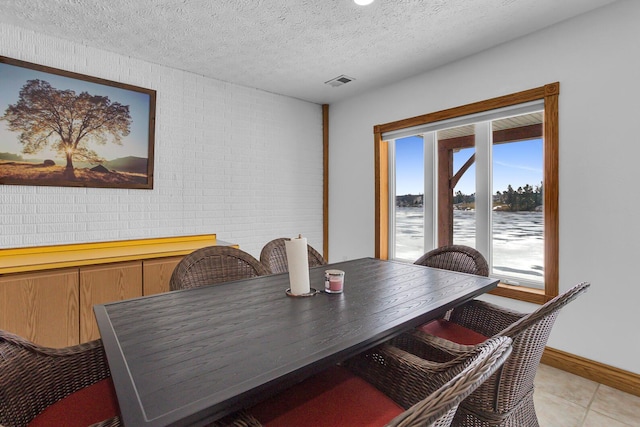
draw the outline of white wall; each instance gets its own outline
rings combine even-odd
[[[322,113],[319,105],[215,80],[31,32],[16,27],[0,25],[0,55],[48,66],[157,90],[154,189],[150,190],[44,187],[0,185],[0,248],[18,247],[212,233],[216,233],[219,239],[239,243],[241,248],[257,257],[263,244],[275,237],[305,235],[313,246],[322,251],[323,239],[322,195],[323,187]]]
[[[640,285],[636,269],[640,252],[640,200],[637,196],[638,161],[640,153],[637,125],[640,117],[639,91],[640,59],[638,44],[640,37],[640,1],[622,1],[414,78],[330,106],[330,212],[329,254],[332,261],[374,255],[374,199],[373,126],[532,88],[560,81],[559,115],[560,121],[560,290],[565,290],[580,281],[591,281],[591,290],[562,311],[553,331],[548,346],[640,374],[640,336],[637,328],[640,303]],[[500,304],[529,309],[534,307],[496,297]]]

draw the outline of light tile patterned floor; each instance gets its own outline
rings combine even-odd
[[[640,398],[546,365],[541,364],[536,374],[534,400],[539,421],[541,427],[640,427]]]

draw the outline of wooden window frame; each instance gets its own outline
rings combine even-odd
[[[560,89],[560,82],[554,82],[540,87],[419,116],[374,126],[375,196],[375,257],[388,260],[389,228],[389,214],[388,142],[381,138],[385,133],[483,112],[533,101],[544,100],[543,136],[544,168],[543,176],[544,196],[544,290],[518,286],[514,286],[501,283],[491,294],[539,304],[543,304],[559,294],[559,219],[558,146],[559,138],[558,101]]]

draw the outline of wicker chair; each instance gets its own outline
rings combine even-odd
[[[403,335],[393,340],[393,344],[420,357],[426,357],[424,350],[429,349],[428,357],[438,361],[445,361],[468,350],[470,346],[458,344],[457,335],[465,335],[469,330],[482,337],[508,336],[513,340],[513,352],[500,371],[485,382],[460,405],[454,421],[455,425],[466,426],[538,426],[533,397],[535,375],[551,330],[560,309],[586,291],[590,285],[584,281],[551,300],[530,314],[525,314],[506,309],[486,302],[475,300],[454,309],[447,320],[439,319],[431,324],[435,325],[431,335],[418,330]],[[432,348],[440,348],[435,357]],[[443,324],[452,328],[442,328]]]
[[[120,425],[117,403],[110,380],[110,372],[107,365],[101,340],[60,349],[42,347],[11,333],[0,330],[0,425],[15,427],[26,426],[34,421],[43,425],[70,425],[68,415],[73,421],[105,427]],[[91,415],[87,414],[88,406],[95,410]]]
[[[393,426],[449,426],[459,403],[486,379],[493,374],[508,356],[511,350],[511,340],[505,337],[496,337],[474,348],[454,360],[443,363],[436,363],[424,360],[390,345],[382,345],[345,362],[342,367],[335,366],[314,376],[247,410],[256,419],[270,426],[311,425],[315,427],[342,425]]]
[[[481,253],[475,249],[464,245],[450,245],[434,249],[426,253],[413,264],[443,269],[459,272],[473,274],[488,277],[489,273],[488,263]]]
[[[170,290],[188,289],[208,285],[265,275],[269,273],[266,268],[259,261],[249,254],[237,248],[226,246],[211,246],[196,250],[182,259],[173,271],[170,281]]]
[[[285,238],[279,238],[271,241],[266,244],[261,251],[260,258],[260,262],[269,269],[272,274],[283,273],[288,272],[288,266],[285,247],[285,241],[291,239]],[[325,265],[328,264],[321,254],[308,244],[308,257],[309,267]]]

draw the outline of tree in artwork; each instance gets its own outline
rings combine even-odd
[[[23,154],[34,154],[49,146],[53,148],[59,156],[66,159],[65,176],[73,178],[74,160],[100,164],[105,161],[91,146],[96,145],[104,145],[109,142],[122,146],[122,138],[129,135],[132,121],[129,110],[129,106],[114,102],[105,96],[92,95],[87,92],[76,93],[72,90],[58,90],[45,81],[37,79],[27,81],[20,91],[18,102],[8,106],[2,119],[7,120],[9,131],[20,132],[19,141],[23,146]]]

